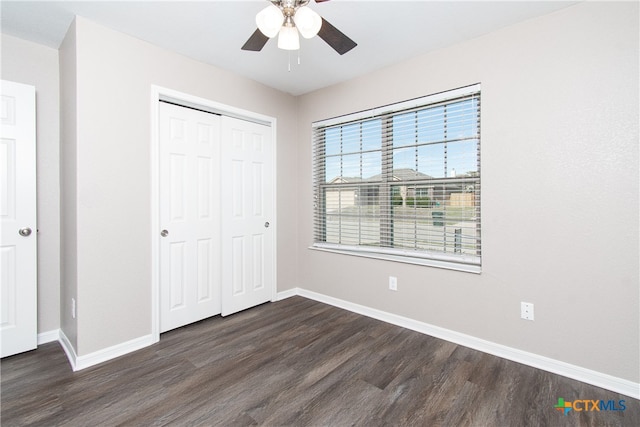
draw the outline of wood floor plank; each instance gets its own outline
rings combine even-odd
[[[276,303],[269,303],[223,318],[219,316],[162,334],[160,343],[80,372],[72,372],[59,343],[41,345],[37,350],[3,359],[0,366],[1,426],[252,426],[591,426],[640,426],[640,401],[625,396],[549,373],[300,297],[293,297]],[[626,411],[577,411],[564,415],[553,408],[560,397],[568,401],[583,399],[625,402]]]

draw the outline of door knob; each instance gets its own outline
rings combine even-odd
[[[167,237],[169,233],[168,230],[164,229],[165,230],[162,230],[160,234],[161,234],[162,237]]]
[[[265,228],[269,228],[270,224],[269,222],[265,222],[265,225],[264,223]]]
[[[32,232],[31,228],[27,227],[23,228],[22,228],[18,231],[20,235],[24,237],[28,237]]]

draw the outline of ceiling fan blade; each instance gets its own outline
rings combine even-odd
[[[262,33],[258,28],[256,30],[242,47],[241,50],[254,51],[261,51],[269,39],[269,38]]]
[[[346,53],[358,45],[343,33],[323,18],[322,19],[322,25],[318,35],[321,38],[341,55]]]

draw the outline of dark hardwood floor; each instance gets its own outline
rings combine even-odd
[[[493,356],[300,297],[294,297],[279,302],[266,304],[226,318],[216,317],[163,334],[158,344],[88,369],[73,373],[59,343],[42,344],[37,350],[3,359],[1,363],[1,426],[88,426],[207,425],[232,426],[253,425],[276,426],[587,426],[640,426],[640,402],[632,398]],[[559,397],[566,401],[583,400],[625,401],[625,411],[570,411],[566,416],[553,408]]]

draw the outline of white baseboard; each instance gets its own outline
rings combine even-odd
[[[148,346],[154,343],[152,335],[147,335],[119,344],[82,356],[78,356],[76,359],[76,365],[73,371],[81,370],[118,357],[143,348]]]
[[[60,340],[60,329],[57,329],[49,331],[40,333],[37,336],[37,344],[40,345],[45,344],[51,342],[55,342]]]
[[[295,289],[291,289],[280,292],[277,293],[276,300],[274,301],[278,301],[286,299],[294,296],[299,295],[299,289],[297,288],[293,288]]]
[[[539,355],[506,346],[408,318],[299,288],[296,288],[277,293],[276,301],[286,299],[297,295],[415,331],[500,357],[560,375],[622,394],[640,400],[640,384],[624,379]],[[37,335],[39,344],[58,340],[62,346],[74,371],[81,370],[154,344],[153,335],[149,335],[138,338],[83,356],[77,356],[75,350],[62,330],[54,330]]]
[[[335,298],[303,289],[299,288],[278,293],[278,300],[297,295],[324,303],[379,320],[464,346],[513,361],[609,390],[640,400],[640,384],[624,379],[539,355],[495,343],[471,336],[390,313]]]
[[[154,343],[152,335],[144,336],[82,356],[78,356],[75,350],[62,330],[60,330],[60,342],[68,358],[73,371],[78,371],[93,366],[146,347]]]
[[[38,335],[38,344],[55,341],[59,341],[66,354],[73,371],[81,370],[143,348],[153,344],[157,342],[152,335],[145,336],[138,338],[82,356],[78,356],[73,346],[61,329],[43,333]],[[298,288],[277,293],[275,301],[298,295]]]
[[[70,341],[62,329],[59,332],[59,341],[69,361],[73,371],[76,371],[76,362],[77,356],[74,348]]]

